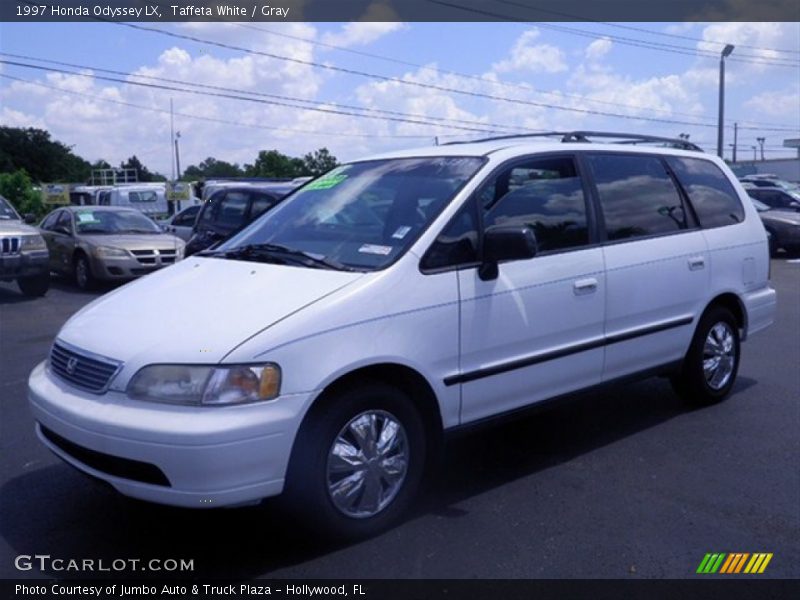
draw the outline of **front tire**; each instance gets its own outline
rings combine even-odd
[[[374,535],[391,526],[406,512],[414,498],[424,470],[427,448],[422,419],[408,396],[397,388],[375,381],[333,393],[309,413],[296,438],[287,476],[284,497],[290,510],[300,513],[301,522],[310,525],[315,533],[337,538],[356,539]]]
[[[50,276],[49,271],[36,276],[20,278],[17,281],[18,286],[24,295],[32,297],[40,297],[45,295],[49,288],[50,284]]]
[[[76,284],[81,290],[88,291],[94,288],[96,281],[91,270],[91,267],[88,259],[84,254],[80,254],[75,258],[74,265],[74,279]]]
[[[731,311],[720,306],[708,309],[700,321],[679,373],[672,377],[671,381],[675,391],[687,401],[696,405],[710,405],[721,401],[732,389],[738,372],[740,353],[739,327]]]

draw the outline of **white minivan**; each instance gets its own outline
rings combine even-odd
[[[346,164],[311,182],[222,245],[104,295],[73,316],[58,333],[49,356],[30,375],[29,396],[39,440],[62,459],[130,496],[159,503],[202,508],[238,505],[281,494],[319,530],[345,536],[369,535],[391,524],[407,509],[424,472],[448,430],[509,413],[573,391],[635,375],[667,375],[681,396],[700,405],[719,401],[732,390],[740,361],[740,341],[772,324],[777,300],[769,282],[768,238],[752,204],[723,161],[698,151],[630,143],[651,140],[644,135],[592,144],[586,135],[569,134],[558,140],[512,137],[392,153]]]

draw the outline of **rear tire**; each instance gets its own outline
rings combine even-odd
[[[676,392],[689,403],[702,406],[714,404],[722,400],[732,389],[738,372],[740,353],[739,327],[731,311],[721,306],[716,306],[708,309],[701,319],[679,372],[670,379]]]
[[[49,288],[50,284],[50,276],[49,271],[36,276],[20,278],[17,281],[18,286],[24,295],[32,297],[40,297],[45,295]]]
[[[378,382],[371,382],[334,393],[309,413],[296,438],[287,474],[283,497],[289,509],[299,514],[299,522],[309,526],[315,534],[341,539],[358,539],[374,535],[393,525],[409,509],[417,490],[424,470],[427,448],[422,419],[408,396],[397,388]]]

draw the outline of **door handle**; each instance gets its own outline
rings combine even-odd
[[[573,285],[573,292],[577,295],[592,293],[597,290],[598,283],[596,278],[588,278],[575,281]]]
[[[688,260],[688,265],[690,270],[699,270],[704,268],[705,264],[705,258],[701,256],[697,257],[693,257]]]

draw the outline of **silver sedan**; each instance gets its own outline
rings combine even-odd
[[[174,263],[183,258],[185,244],[178,237],[164,232],[150,219],[137,210],[117,207],[87,206],[71,206],[57,209],[46,216],[38,227],[49,249],[51,271],[74,277],[76,283],[82,289],[91,288],[96,280],[128,280],[144,275]]]

